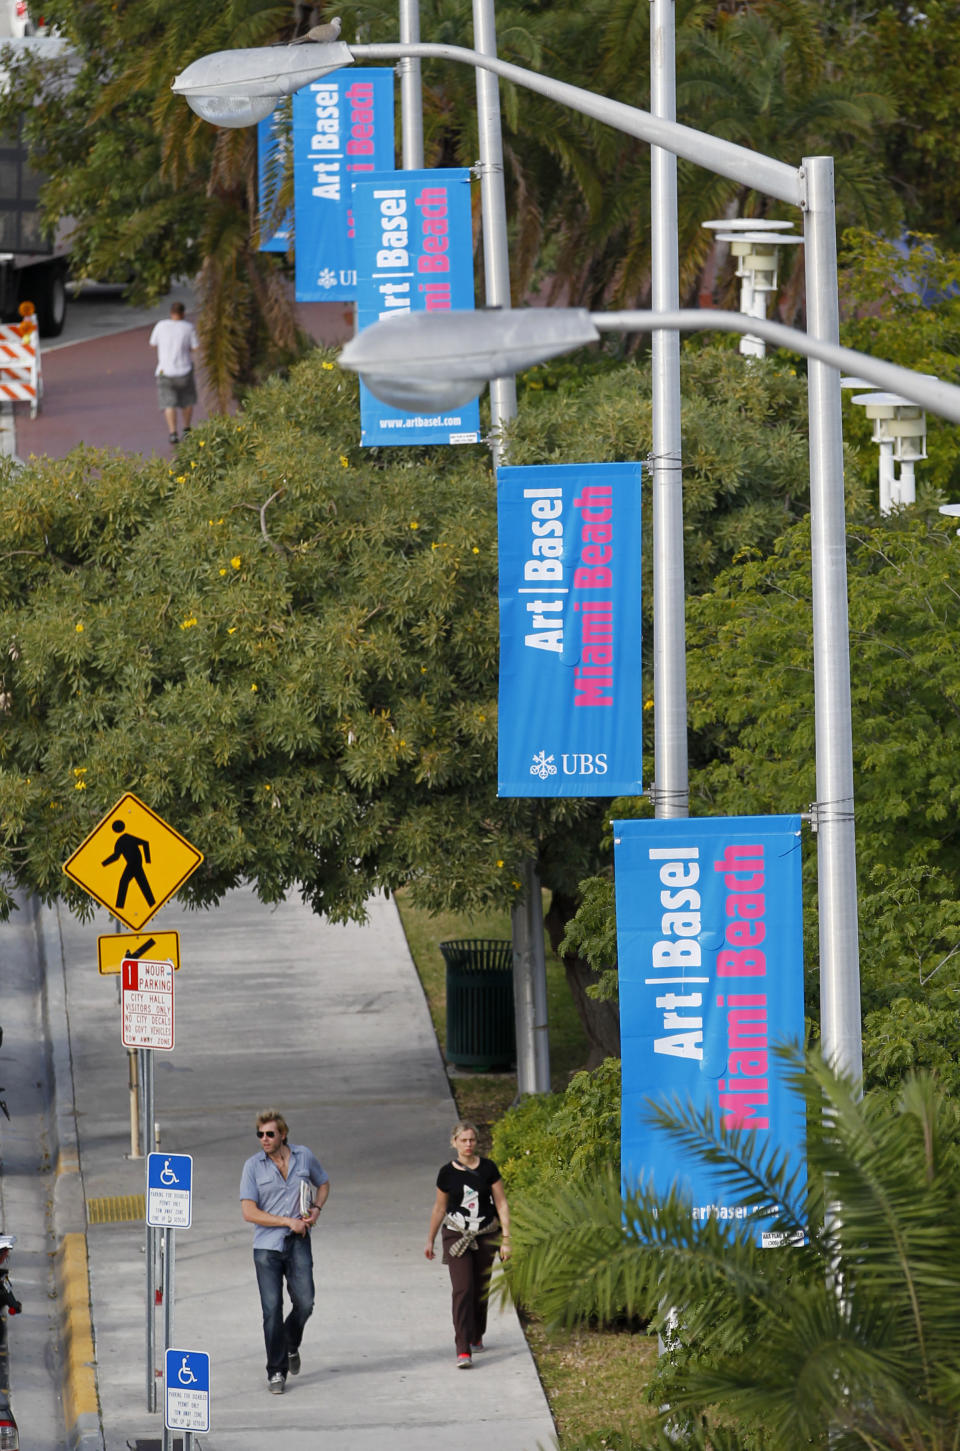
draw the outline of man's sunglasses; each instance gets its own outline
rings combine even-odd
[[[257,1136],[260,1139],[268,1137],[272,1138],[278,1136],[277,1131],[269,1130],[256,1130]]]

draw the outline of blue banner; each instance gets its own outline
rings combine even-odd
[[[274,216],[275,201],[284,178],[290,146],[290,104],[288,100],[257,125],[258,165],[258,199],[260,226],[260,241],[258,250],[268,252],[287,252],[293,245],[292,214],[288,211],[281,219]]]
[[[519,797],[636,795],[642,793],[641,561],[641,467],[639,462],[505,467],[498,470],[500,649],[498,752],[498,795]]]
[[[356,265],[354,260],[351,184],[359,174],[389,171],[394,165],[394,124],[393,69],[352,69],[334,72],[296,92],[293,98],[294,200],[296,225],[295,292],[297,301],[344,301],[356,298]]]
[[[470,173],[464,168],[393,172],[353,183],[357,284],[357,321],[359,330],[386,317],[416,311],[474,309],[474,292]],[[444,415],[415,415],[383,404],[361,383],[361,444],[366,445],[407,445],[480,443],[479,405],[476,400]]]
[[[712,1217],[734,1224],[751,1220],[757,1244],[771,1248],[784,1241],[769,1222],[776,1206],[758,1214],[723,1191],[716,1169],[688,1158],[668,1134],[648,1123],[649,1101],[677,1099],[698,1109],[709,1107],[718,1127],[747,1131],[786,1154],[803,1179],[805,1127],[802,1101],[785,1085],[785,1066],[771,1051],[777,1044],[802,1044],[804,1036],[800,816],[614,821],[616,895],[623,1086],[621,1163],[625,1186],[643,1184],[664,1195],[674,1183],[691,1196],[695,1223]]]

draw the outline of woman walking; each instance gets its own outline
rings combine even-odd
[[[432,1261],[437,1230],[442,1230],[442,1259],[449,1269],[452,1291],[452,1310],[458,1368],[471,1368],[473,1353],[482,1351],[487,1315],[487,1298],[493,1262],[499,1249],[501,1261],[510,1255],[509,1211],[500,1173],[494,1161],[481,1157],[477,1150],[478,1137],[476,1127],[468,1121],[458,1121],[450,1135],[455,1158],[443,1164],[436,1179],[436,1198],[431,1214],[425,1251],[426,1258]]]

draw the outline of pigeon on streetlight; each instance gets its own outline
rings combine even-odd
[[[289,43],[294,44],[310,42],[319,43],[328,43],[336,41],[340,37],[342,19],[338,16],[333,18],[330,22],[313,27],[304,34]]]

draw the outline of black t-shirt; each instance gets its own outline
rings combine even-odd
[[[463,1216],[464,1228],[476,1228],[488,1224],[496,1215],[491,1187],[502,1179],[494,1161],[481,1157],[476,1168],[457,1169],[450,1160],[442,1166],[437,1176],[436,1187],[447,1194],[447,1212],[452,1215]]]

